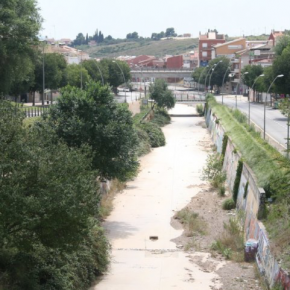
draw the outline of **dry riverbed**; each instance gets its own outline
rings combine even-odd
[[[215,238],[223,229],[223,222],[229,218],[228,214],[221,209],[221,199],[201,179],[201,172],[206,160],[211,144],[210,137],[206,129],[202,127],[203,118],[195,117],[172,118],[171,124],[163,128],[166,138],[166,146],[154,149],[151,153],[141,158],[141,167],[138,176],[127,184],[126,188],[114,198],[114,209],[108,218],[103,223],[112,248],[111,255],[111,265],[108,271],[92,289],[99,290],[167,290],[171,289],[182,290],[213,290],[260,289],[254,275],[253,264],[239,264],[227,261],[222,257],[211,251],[210,247]],[[192,240],[184,235],[182,227],[173,216],[187,206],[198,213],[206,225],[206,234],[195,237],[192,249],[185,251],[184,247]],[[182,114],[187,115],[196,113],[195,108],[184,104],[177,104],[173,111],[174,114]]]

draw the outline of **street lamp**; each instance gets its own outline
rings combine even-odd
[[[114,61],[112,62],[115,63],[116,63],[120,70],[123,76],[124,81],[125,85],[126,83],[125,77],[123,71],[119,65],[118,62]],[[127,102],[126,93],[126,88],[125,91],[125,102]]]
[[[222,105],[223,103],[223,98],[224,84],[225,78],[228,71],[229,70],[231,69],[231,66],[229,66],[226,71],[223,78],[222,87]]]
[[[198,93],[199,95],[200,81],[201,77],[204,72],[206,72],[206,68],[202,71],[202,72],[199,77],[198,84]],[[210,67],[208,65],[206,67]]]
[[[270,85],[267,92],[264,104],[264,140],[266,136],[266,106],[267,96],[272,86],[277,78],[280,78],[284,76],[283,74],[279,74],[281,75],[277,75]]]
[[[102,73],[100,68],[97,63],[96,65],[100,73],[102,81],[102,85],[104,86],[104,81]]]
[[[214,64],[212,67],[212,69],[211,67],[207,74],[205,80],[205,90],[207,90],[206,81],[207,83],[207,78],[210,72],[214,69],[217,64]]]
[[[212,70],[212,74],[211,72],[209,82],[210,90],[211,88],[211,78],[214,71],[217,66],[221,63],[222,63],[222,60],[220,60],[215,66]]]
[[[252,87],[253,93],[254,91],[254,87],[256,82],[260,77],[264,77],[264,74],[259,75],[256,79],[255,79],[253,84]],[[250,126],[250,95],[248,98],[249,105],[248,112],[248,120]]]
[[[236,110],[237,108],[237,94],[239,89],[240,91],[240,84],[242,79],[245,74],[248,74],[248,72],[243,72],[245,73],[241,74],[241,79],[240,77],[239,81],[237,85],[237,89],[235,98],[236,100]]]

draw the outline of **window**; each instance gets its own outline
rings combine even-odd
[[[203,57],[207,57],[207,52],[205,51],[203,51],[202,54]]]
[[[205,48],[209,47],[208,46],[208,44],[206,43],[202,43],[202,47]]]

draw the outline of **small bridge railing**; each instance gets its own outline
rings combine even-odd
[[[205,96],[203,95],[193,94],[189,94],[185,93],[187,94],[174,94],[174,96],[177,102],[205,102]]]

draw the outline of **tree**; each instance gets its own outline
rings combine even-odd
[[[196,83],[201,82],[198,84],[204,84],[205,82],[206,72],[206,68],[204,67],[200,67],[196,68],[192,74],[192,77]]]
[[[226,72],[230,64],[230,60],[228,58],[224,57],[219,57],[210,61],[209,66],[209,68],[213,68],[214,65],[216,65],[214,69],[214,71],[209,73],[207,83],[211,86],[217,85],[215,86],[220,87],[221,87],[223,83],[223,79]],[[226,82],[228,79],[228,74],[227,74],[224,81]],[[210,80],[210,74],[212,73],[211,78]],[[211,83],[208,82],[211,81]]]
[[[104,59],[100,61],[102,73],[104,70],[104,79],[112,86],[114,91],[116,92],[117,87],[122,84],[126,83],[131,79],[130,68],[126,62],[118,60],[114,61],[110,59]]]
[[[165,37],[175,37],[178,35],[175,33],[175,29],[173,28],[167,28],[165,33]]]
[[[70,64],[72,65],[68,65],[65,71],[65,83],[71,86],[81,88],[81,81],[82,83],[83,88],[90,79],[90,77],[88,71],[83,67],[79,64],[80,65],[74,64]]]
[[[252,88],[253,85],[257,77],[263,74],[263,69],[261,65],[247,65],[242,69],[241,73],[244,75],[243,80],[244,84]],[[246,75],[245,72],[248,72]]]
[[[103,66],[101,62],[98,63],[96,60],[90,59],[92,60],[85,60],[82,64],[83,66],[87,71],[90,77],[93,81],[98,82],[98,81],[102,83],[102,75],[105,83],[108,79],[108,71],[107,67]]]
[[[153,83],[155,84],[150,84],[149,90],[150,94],[150,97],[156,102],[158,107],[162,108],[169,109],[173,108],[175,105],[175,99],[172,92],[168,88],[168,86],[164,79],[158,79]]]
[[[84,35],[82,34],[84,33],[79,33],[76,38],[73,42],[73,46],[77,46],[81,45],[86,44],[86,39]]]
[[[37,36],[41,26],[41,21],[42,21],[37,9],[35,0],[15,0],[13,1],[1,1],[0,16],[0,66],[2,68],[0,71],[0,94],[7,94],[14,83],[21,83],[26,80],[27,76],[34,70],[33,63],[33,48],[38,45],[38,40]]]
[[[290,35],[282,35],[284,36],[280,36],[277,40],[276,46],[275,46],[274,50],[276,55],[278,56],[282,55],[283,50],[290,44]]]
[[[281,78],[278,78],[275,83],[275,91],[279,93],[288,94],[290,93],[290,42],[287,47],[283,49],[282,53],[276,57],[273,63],[273,76],[275,77],[281,74],[285,75]]]
[[[108,260],[108,244],[104,238],[104,235],[98,227],[97,219],[99,207],[99,201],[98,184],[96,180],[96,173],[91,168],[91,150],[86,146],[79,148],[69,148],[45,122],[41,122],[28,130],[23,127],[23,113],[7,101],[0,101],[0,157],[1,161],[0,174],[0,249],[1,271],[5,272],[1,279],[1,287],[14,290],[25,289],[87,289],[98,272],[104,271]],[[72,276],[79,277],[72,280]]]
[[[86,43],[88,46],[89,41],[89,37],[87,32],[86,37]]]
[[[129,179],[136,175],[138,167],[138,163],[135,154],[137,143],[137,136],[133,127],[132,116],[128,109],[115,103],[114,99],[108,86],[103,86],[99,83],[89,82],[84,90],[70,87],[64,88],[61,92],[62,94],[57,103],[51,110],[47,120],[49,124],[61,139],[65,141],[68,146],[74,148],[81,148],[85,143],[92,149],[92,165],[93,169],[97,170],[101,178],[111,179],[116,178],[122,181]]]

